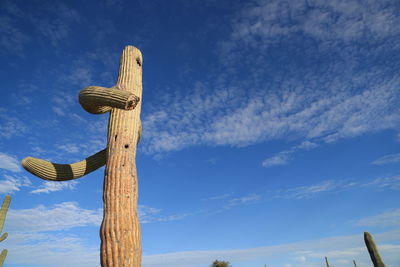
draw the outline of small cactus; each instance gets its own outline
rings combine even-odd
[[[328,259],[325,255],[325,259],[327,267],[330,267],[328,260]]]
[[[2,267],[8,252],[8,251],[7,249],[3,249],[0,255],[0,267]]]
[[[353,259],[353,263],[355,267],[357,267],[356,261],[354,260]]]
[[[0,211],[0,233],[2,232],[4,224],[6,217],[7,212],[11,201],[11,196],[7,195],[4,200]],[[0,255],[0,267],[2,266],[7,255],[8,251],[7,249],[3,249]],[[9,233],[3,233],[0,238],[0,242],[5,240],[7,238],[8,234]]]
[[[377,247],[372,236],[369,232],[364,232],[364,240],[366,245],[372,261],[374,265],[374,267],[386,267],[380,255]]]

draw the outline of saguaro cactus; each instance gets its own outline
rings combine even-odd
[[[11,201],[11,196],[7,195],[4,200],[0,211],[0,233],[2,232],[4,224],[6,217],[7,212]],[[0,255],[0,267],[2,266],[7,255],[8,251],[7,249],[3,249]],[[0,238],[0,242],[5,240],[7,238],[8,234],[9,233],[3,233]]]
[[[374,267],[385,267],[385,265],[380,255],[377,247],[372,236],[369,232],[364,232],[364,240],[366,245],[372,261],[374,265]]]
[[[71,164],[58,164],[35,158],[27,157],[22,162],[23,167],[33,174],[43,179],[55,181],[64,181],[78,178],[106,164],[103,195],[104,208],[103,219],[100,232],[101,242],[101,265],[109,267],[122,266],[141,267],[141,236],[137,210],[138,186],[136,164],[136,146],[139,141],[141,133],[140,113],[141,109],[142,83],[142,56],[140,51],[132,46],[126,46],[121,55],[118,79],[116,85],[111,88],[92,86],[86,87],[80,92],[79,101],[83,108],[90,113],[99,114],[110,111],[108,130],[107,148],[89,157],[82,161]]]

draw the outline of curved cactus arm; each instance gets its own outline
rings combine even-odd
[[[0,212],[0,233],[2,232],[4,224],[6,217],[7,212],[11,201],[11,196],[7,195],[6,196],[3,202]],[[3,234],[0,238],[0,241],[3,241],[7,236],[7,234]]]
[[[80,92],[79,97],[79,102],[84,109],[88,112],[94,114],[101,114],[109,111],[113,108],[117,108],[127,110],[131,110],[135,108],[140,99],[131,92],[119,89],[119,87],[108,88],[96,86],[90,86],[85,88]]]
[[[385,265],[380,255],[377,247],[372,236],[369,232],[364,232],[364,240],[366,245],[372,261],[374,265],[374,267],[385,267]]]
[[[2,267],[8,252],[8,251],[7,249],[3,249],[0,255],[0,267]]]
[[[44,160],[31,157],[24,158],[22,161],[22,166],[28,171],[34,175],[38,177],[46,180],[57,181],[63,181],[75,179],[79,178],[105,165],[106,161],[106,149],[105,149],[81,161],[75,163],[69,164],[58,164],[54,163]]]

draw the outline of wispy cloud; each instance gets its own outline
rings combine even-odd
[[[302,186],[294,187],[286,189],[281,189],[269,192],[272,198],[295,199],[309,199],[317,196],[324,193],[336,193],[352,189],[357,189],[364,190],[362,189],[374,190],[378,189],[381,190],[385,189],[394,190],[400,190],[400,176],[390,176],[388,177],[382,177],[362,182],[357,182],[349,180],[327,180],[314,184]]]
[[[10,138],[24,134],[27,130],[27,126],[18,118],[9,113],[6,109],[4,109],[0,108],[0,138],[10,139]]]
[[[85,244],[85,240],[76,236],[63,233],[57,234],[43,234],[17,233],[13,232],[7,239],[7,249],[8,247],[7,263],[19,266],[25,265],[56,266],[65,267],[69,266],[84,267],[96,267],[100,265],[99,245],[91,246]]]
[[[143,265],[149,267],[162,265],[167,267],[172,266],[186,267],[189,266],[200,266],[207,265],[213,262],[216,258],[228,260],[233,264],[253,260],[262,260],[266,262],[279,259],[282,262],[290,262],[290,256],[295,262],[289,263],[299,267],[320,266],[324,256],[328,256],[333,264],[346,260],[350,262],[356,258],[358,263],[367,265],[370,260],[369,256],[364,244],[362,233],[357,235],[332,237],[324,239],[272,246],[232,250],[206,251],[208,250],[199,251],[181,252],[153,255],[145,255],[143,258]],[[374,235],[375,240],[380,244],[379,246],[381,250],[385,255],[385,262],[396,262],[399,245],[389,244],[400,238],[400,231],[393,231]],[[299,262],[298,259],[305,260]]]
[[[392,154],[384,156],[372,162],[372,164],[377,165],[383,165],[395,163],[400,163],[400,153],[395,153],[397,154]]]
[[[23,51],[25,46],[31,39],[29,36],[24,33],[22,29],[18,26],[14,17],[11,13],[10,15],[4,15],[0,16],[0,46],[3,50],[11,52],[17,54]]]
[[[67,230],[75,227],[90,226],[99,226],[101,222],[103,214],[102,213],[102,209],[94,210],[83,209],[75,202],[63,202],[49,207],[42,205],[40,205],[34,208],[24,209],[10,209],[7,214],[8,228],[10,231],[31,232],[37,232],[56,231]]]
[[[313,2],[308,4],[304,1],[286,3],[275,1],[257,1],[247,5],[232,20],[232,31],[227,41],[221,41],[221,49],[216,53],[220,58],[219,74],[214,74],[190,85],[186,94],[174,93],[161,95],[152,108],[144,108],[143,125],[144,132],[141,147],[144,152],[152,154],[178,150],[197,145],[245,146],[280,139],[286,139],[313,142],[317,140],[319,145],[386,129],[400,130],[399,93],[400,80],[393,71],[397,66],[372,64],[369,59],[381,57],[383,50],[387,56],[397,54],[394,37],[399,31],[397,24],[399,20],[394,2],[384,5],[376,2],[363,5],[356,1]],[[283,153],[264,162],[266,166],[285,164],[292,158],[293,153]],[[372,43],[371,49],[360,50],[354,43]],[[299,62],[293,59],[301,56],[307,58],[306,62]],[[231,67],[236,73],[225,74]],[[288,47],[284,55],[281,46]],[[382,23],[387,18],[388,23]]]
[[[392,209],[394,210],[389,210],[377,215],[372,216],[363,218],[360,219],[355,222],[356,225],[361,226],[376,227],[376,226],[380,227],[384,227],[399,226],[400,224],[400,209]]]
[[[18,178],[10,175],[4,174],[1,180],[0,181],[0,193],[3,194],[12,194],[16,192],[21,190],[22,187],[27,187],[31,186],[31,182],[28,177],[27,179],[25,176],[19,177]]]
[[[399,190],[400,188],[400,176],[391,176],[387,177],[383,177],[377,178],[369,182],[366,182],[363,186],[375,188],[380,189],[384,189]]]
[[[279,190],[273,194],[275,198],[296,199],[308,199],[314,197],[319,194],[323,193],[334,192],[341,190],[345,187],[353,184],[346,184],[330,180],[326,180],[328,181],[323,181],[317,184],[307,186],[303,186],[295,187],[284,190]]]
[[[71,190],[75,189],[75,188],[78,183],[77,181],[66,181],[60,182],[46,181],[42,183],[42,184],[39,188],[32,191],[31,192],[31,193],[36,194],[43,193],[47,193],[59,191],[67,189]]]
[[[213,196],[208,198],[202,199],[205,200],[221,200],[226,199],[232,195],[232,193],[225,193],[227,194],[223,194],[215,196]]]
[[[21,166],[20,168],[20,163],[18,159],[15,157],[11,155],[9,155],[5,153],[0,152],[0,168],[3,169],[14,172],[21,172],[22,170]]]
[[[235,198],[229,199],[227,204],[223,207],[226,209],[229,209],[239,205],[243,205],[248,204],[255,203],[261,200],[261,195],[255,194],[251,194],[246,196]]]
[[[269,167],[279,165],[284,165],[288,164],[291,159],[293,158],[293,154],[301,150],[309,150],[318,147],[319,145],[313,142],[308,141],[304,141],[299,145],[293,147],[287,150],[282,151],[278,153],[278,154],[266,159],[262,162],[262,166],[265,167]]]

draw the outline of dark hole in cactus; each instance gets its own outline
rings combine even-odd
[[[116,134],[114,140],[116,141],[117,140],[117,136]]]
[[[141,66],[141,62],[139,58],[136,58],[136,61],[139,66]]]
[[[129,148],[129,144],[125,144],[125,146],[124,146],[126,149]]]

